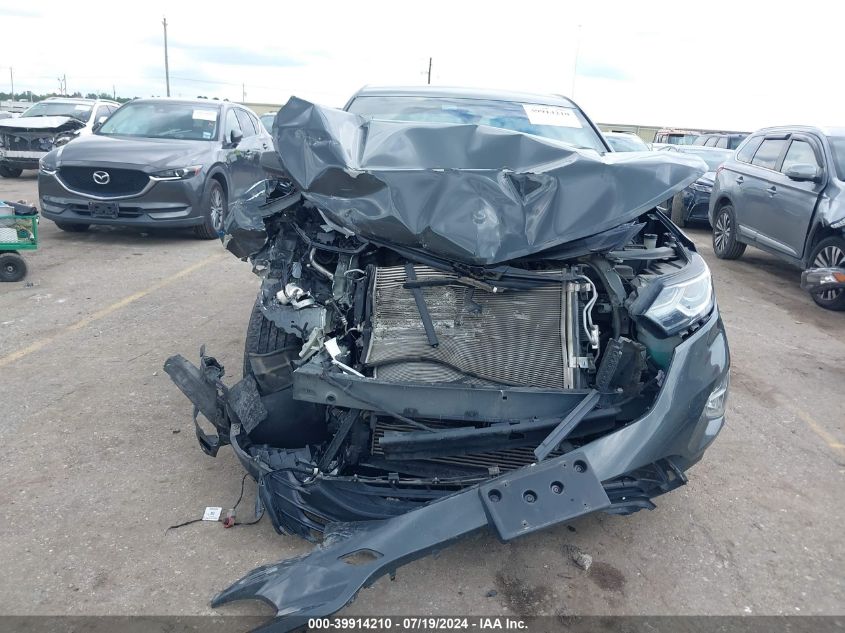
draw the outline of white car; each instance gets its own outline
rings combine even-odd
[[[37,169],[39,159],[56,146],[63,144],[81,135],[90,134],[95,127],[103,123],[121,104],[107,100],[60,97],[50,97],[34,104],[18,117],[0,120],[0,176],[8,178],[18,177],[24,169]]]

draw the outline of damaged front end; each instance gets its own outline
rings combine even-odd
[[[227,222],[227,248],[250,261],[263,281],[248,332],[243,380],[230,387],[223,383],[224,367],[203,352],[199,368],[180,356],[169,358],[164,368],[194,404],[198,439],[207,454],[228,443],[259,484],[259,497],[277,531],[324,543],[307,556],[256,569],[214,599],[214,606],[236,599],[261,599],[275,606],[279,617],[268,630],[289,630],[344,607],[367,583],[405,563],[490,524],[504,541],[598,510],[623,514],[654,507],[651,499],[686,482],[684,471],[697,461],[723,425],[730,358],[707,267],[690,242],[653,206],[693,182],[705,169],[698,159],[660,155],[597,155],[528,135],[485,127],[371,121],[293,99],[278,115],[275,154],[265,156],[270,193],[234,204]],[[199,413],[214,428],[202,429]]]
[[[66,143],[76,137],[81,129],[85,127],[85,122],[73,117],[65,116],[48,116],[46,117],[21,117],[14,119],[4,119],[0,125],[0,165],[8,169],[36,169],[40,158],[53,149]]]

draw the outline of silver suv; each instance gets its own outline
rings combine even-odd
[[[90,134],[96,126],[101,125],[121,104],[108,100],[60,97],[51,97],[36,103],[22,113],[20,117],[0,120],[0,176],[7,178],[19,177],[23,169],[38,169],[38,160],[55,147],[65,143],[81,135]]]

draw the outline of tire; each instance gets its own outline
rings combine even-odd
[[[21,280],[27,275],[27,267],[23,258],[18,253],[0,253],[0,281],[5,282],[16,282]]]
[[[326,426],[325,406],[292,399],[293,367],[291,362],[297,358],[303,342],[299,337],[286,333],[265,317],[260,309],[260,294],[253,307],[246,332],[243,367],[243,377],[253,375],[249,354],[280,354],[274,357],[275,365],[284,368],[273,371],[273,378],[276,388],[272,391],[263,390],[259,383],[259,389],[269,416],[247,435],[254,444],[266,444],[279,448],[298,448],[325,441],[329,436]]]
[[[15,168],[3,165],[0,165],[0,176],[7,178],[16,178],[21,175],[23,170],[20,168]]]
[[[683,193],[681,192],[673,196],[671,207],[671,221],[682,229],[686,226],[686,221],[684,216],[683,199]]]
[[[815,247],[810,258],[810,267],[845,267],[845,238],[838,236],[833,236],[820,241]],[[845,289],[835,289],[811,295],[816,304],[826,309],[837,311],[845,311]]]
[[[90,224],[80,223],[72,223],[62,222],[56,221],[55,223],[58,228],[63,231],[68,232],[73,232],[75,233],[88,231],[90,227]]]
[[[218,180],[211,178],[207,182],[203,199],[204,219],[203,224],[199,225],[195,228],[195,234],[200,239],[213,239],[218,238],[222,229],[222,224],[228,210],[226,193]]]
[[[713,250],[717,257],[721,259],[731,260],[738,259],[744,252],[746,248],[746,244],[737,240],[737,224],[733,207],[729,204],[724,204],[719,209],[712,228],[713,242]]]

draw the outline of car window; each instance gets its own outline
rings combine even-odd
[[[718,148],[723,148],[727,149],[728,147],[728,138],[726,137],[720,137],[722,138],[718,138],[717,142],[714,146]]]
[[[746,144],[739,149],[736,155],[737,161],[748,163],[751,162],[751,159],[763,140],[762,136],[751,138]]]
[[[702,135],[703,136],[699,136],[693,141],[693,145],[697,145],[699,146],[704,145],[707,139],[707,137]]]
[[[232,131],[242,135],[243,133],[242,129],[239,123],[234,110],[230,108],[227,112],[225,121],[224,134],[224,140],[228,143],[231,139]]]
[[[139,137],[210,141],[217,137],[219,106],[208,106],[189,103],[160,101],[143,101],[139,100],[126,104],[111,115],[98,131],[98,135],[130,136]]]
[[[717,141],[717,137],[711,137],[705,142],[705,146],[709,147],[713,147],[716,145]]]
[[[742,142],[746,137],[744,136],[738,136],[729,138],[728,147],[730,149],[737,149]]]
[[[784,173],[788,167],[800,164],[807,164],[819,166],[815,153],[809,142],[801,140],[795,139],[791,143],[789,148],[785,156],[781,169]]]
[[[845,137],[827,137],[832,153],[833,161],[836,167],[836,170],[839,180],[845,180]]]
[[[94,121],[96,123],[101,121],[101,119],[107,118],[111,113],[110,107],[102,104],[97,110]]]
[[[779,157],[787,142],[785,139],[765,139],[761,144],[754,156],[751,164],[770,169],[775,169]]]
[[[259,134],[264,131],[264,128],[257,116],[251,113],[247,113],[257,133]]]
[[[250,118],[246,112],[239,109],[234,109],[235,112],[242,131],[245,138],[256,135],[257,132]]]

